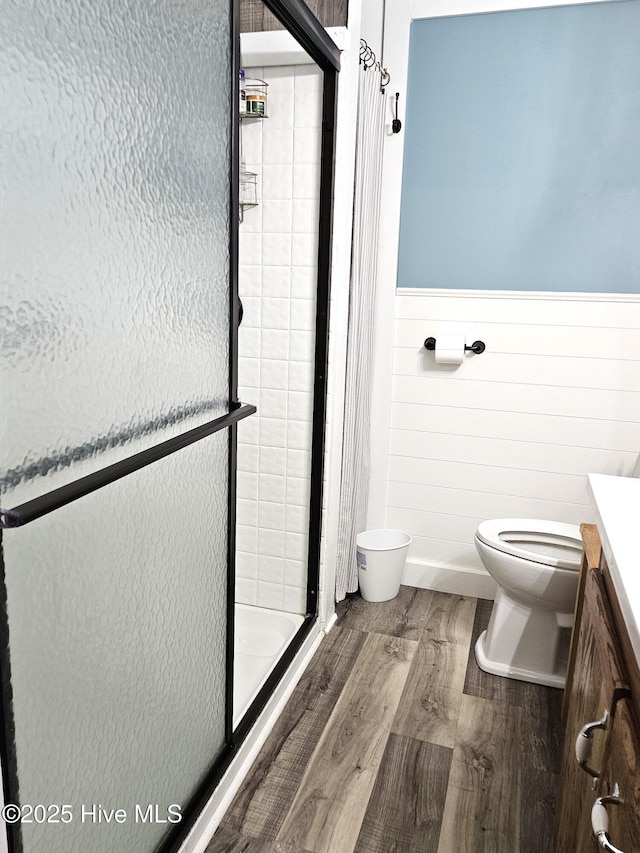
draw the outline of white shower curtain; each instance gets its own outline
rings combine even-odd
[[[375,67],[367,69],[361,64],[359,75],[353,238],[350,291],[340,506],[336,582],[336,601],[342,600],[347,593],[357,591],[356,537],[366,526],[369,479],[369,436],[372,372],[374,347],[378,230],[379,226],[385,98],[380,89],[381,75]]]

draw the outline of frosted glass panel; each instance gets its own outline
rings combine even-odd
[[[116,851],[153,851],[171,824],[135,822],[135,805],[159,804],[159,815],[166,819],[169,804],[183,805],[223,747],[224,735],[227,576],[227,434],[225,430],[22,528],[3,533],[7,589],[17,766],[22,803],[67,803],[72,805],[73,821],[66,825],[23,825],[24,853],[112,853]],[[124,809],[128,817],[124,824],[107,826],[82,819],[82,804]]]
[[[33,496],[19,491],[36,477],[58,472],[62,479],[41,484],[40,494],[78,476],[68,466],[93,458],[93,470],[102,467],[101,451],[117,447],[119,459],[228,411],[229,194],[230,86],[230,4],[221,0],[141,3],[56,1],[36,4],[9,1],[3,5],[3,24],[0,37],[0,78],[3,130],[0,140],[0,244],[1,248],[0,379],[2,402],[0,489],[9,505]]]

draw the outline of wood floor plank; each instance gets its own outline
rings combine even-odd
[[[520,802],[520,844],[519,853],[549,853],[552,849],[555,821],[555,804],[557,800],[559,780],[557,775],[546,772],[523,768],[521,779]]]
[[[527,708],[523,708],[522,727],[520,802],[520,853],[546,853],[552,849],[563,740],[562,719],[562,691],[547,687],[530,685],[537,688],[530,693],[531,700]]]
[[[430,607],[418,642],[418,646],[392,728],[393,732],[447,747],[453,747],[462,692],[464,684],[470,643],[474,621],[476,599],[434,592],[432,596]]]
[[[290,807],[317,743],[353,668],[367,636],[358,631],[334,627],[321,644],[297,686],[261,750],[256,761],[223,819],[223,828],[232,829],[245,836],[273,841]]]
[[[438,853],[502,853],[519,850],[520,753],[521,749],[522,709],[515,706],[470,696],[463,695],[440,837]]]
[[[553,688],[530,684],[528,693],[523,726],[522,755],[523,767],[533,771],[555,775],[559,775],[562,758],[563,735],[562,720],[562,711],[563,691]]]
[[[338,625],[357,630],[387,634],[413,640],[417,640],[424,625],[434,593],[428,590],[401,585],[398,596],[387,602],[366,602],[357,594],[351,595],[337,605]]]
[[[550,846],[562,736],[560,720],[562,691],[489,675],[478,669],[473,653],[474,640],[487,625],[493,602],[479,601],[474,618],[461,597],[402,587],[399,599],[377,605],[355,598],[350,606],[341,605],[340,622],[323,641],[293,694],[206,853],[415,853],[546,853]],[[440,840],[437,836],[438,814],[443,815]]]
[[[206,849],[204,853],[310,853],[286,843],[246,837],[234,830],[224,828],[218,831]]]
[[[538,686],[529,683],[484,672],[478,667],[475,657],[474,647],[479,636],[487,627],[493,605],[492,601],[478,599],[463,691],[465,694],[506,703],[525,708],[531,703],[532,697]]]
[[[367,635],[356,664],[310,761],[296,797],[276,838],[318,853],[351,853],[355,846],[392,723],[417,643],[406,639],[373,633]]]
[[[493,675],[480,670],[475,660],[474,647],[478,637],[488,624],[494,602],[478,599],[472,634],[464,688],[466,694],[508,703],[526,709],[528,724],[523,733],[523,757],[533,769],[555,774],[559,773],[562,749],[562,727],[561,714],[563,691],[553,688]]]
[[[389,738],[356,844],[355,853],[423,853],[436,850],[440,832],[452,754],[450,749],[391,733]]]

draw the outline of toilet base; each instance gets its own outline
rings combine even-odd
[[[570,614],[560,614],[544,608],[533,606],[500,587],[497,592],[487,629],[479,638],[476,647],[476,658],[481,669],[493,674],[559,688],[564,688],[572,618]]]
[[[533,671],[489,659],[485,652],[486,631],[483,631],[475,645],[475,655],[478,666],[485,672],[500,676],[561,689],[565,688],[565,675],[556,673]]]

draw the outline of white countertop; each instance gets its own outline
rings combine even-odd
[[[640,479],[597,474],[588,474],[588,485],[597,516],[597,524],[605,556],[628,630],[629,636],[638,661],[640,661]]]

